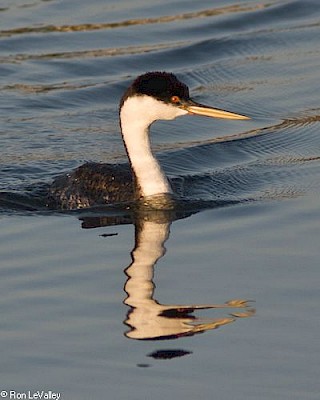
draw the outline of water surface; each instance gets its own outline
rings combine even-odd
[[[1,103],[0,170],[1,238],[0,242],[1,390],[51,390],[62,393],[63,399],[211,398],[228,399],[318,399],[319,356],[317,350],[319,326],[319,174],[320,170],[319,101],[319,26],[320,8],[317,1],[177,2],[158,1],[120,2],[75,2],[6,0],[1,4],[0,51],[0,99]],[[189,86],[194,99],[253,118],[249,121],[214,120],[191,116],[155,124],[152,128],[152,144],[167,174],[184,183],[184,201],[175,212],[133,213],[121,208],[65,213],[46,209],[42,191],[56,177],[88,161],[115,163],[127,161],[118,128],[118,100],[135,76],[151,70],[170,70]]]

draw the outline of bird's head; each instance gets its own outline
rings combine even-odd
[[[169,120],[186,114],[205,116],[215,118],[235,119],[242,120],[249,119],[248,117],[208,106],[196,102],[190,98],[188,87],[177,78],[174,74],[165,72],[149,72],[136,78],[132,84],[123,95],[120,104],[120,113],[121,117],[124,109],[126,115],[144,121],[149,125],[156,120]]]

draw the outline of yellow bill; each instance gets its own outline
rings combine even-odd
[[[223,110],[200,104],[191,100],[187,102],[184,102],[180,107],[187,111],[191,114],[200,115],[215,118],[231,119],[238,120],[249,120],[250,118],[246,116]]]

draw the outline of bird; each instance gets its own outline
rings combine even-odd
[[[48,195],[47,206],[63,209],[76,209],[108,204],[130,201],[149,201],[152,205],[152,199],[156,199],[160,196],[170,196],[174,195],[172,186],[154,155],[151,149],[150,138],[149,134],[151,125],[158,120],[172,120],[183,115],[194,115],[239,120],[251,119],[246,116],[200,104],[190,97],[188,86],[177,78],[173,73],[156,71],[145,73],[137,77],[124,93],[120,101],[119,110],[120,129],[129,164],[107,164],[92,162],[87,162],[70,173],[58,177],[50,186]]]

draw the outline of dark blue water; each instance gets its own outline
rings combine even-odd
[[[158,1],[150,2],[3,0],[0,10],[0,208],[1,217],[0,244],[0,344],[2,359],[0,390],[23,392],[41,390],[59,391],[63,399],[111,398],[116,399],[208,398],[231,399],[319,399],[318,333],[319,329],[319,197],[320,179],[319,34],[320,6],[317,1],[178,2]],[[215,120],[190,116],[158,123],[152,126],[152,145],[166,173],[184,185],[184,198],[178,209],[168,212],[128,211],[125,207],[61,213],[45,208],[44,191],[54,178],[88,161],[114,163],[127,161],[119,132],[118,104],[123,92],[137,75],[154,70],[171,71],[189,86],[194,100],[252,117],[250,121]]]

